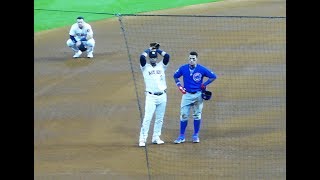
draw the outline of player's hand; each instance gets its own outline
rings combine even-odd
[[[78,47],[81,45],[81,41],[77,41],[76,44],[77,48]]]
[[[203,84],[201,84],[201,89],[202,91],[206,90],[206,86]]]
[[[184,87],[180,86],[178,86],[179,89],[182,94],[186,94],[186,89]]]

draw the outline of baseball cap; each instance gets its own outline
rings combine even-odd
[[[149,57],[152,58],[157,58],[157,52],[155,51],[150,51],[149,53]]]

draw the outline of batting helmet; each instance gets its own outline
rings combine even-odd
[[[149,53],[149,57],[152,58],[157,58],[157,52],[155,51],[150,51]]]
[[[204,100],[210,100],[212,96],[212,92],[206,90],[201,92],[203,93],[201,95]]]

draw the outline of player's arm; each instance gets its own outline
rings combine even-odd
[[[89,40],[93,38],[93,35],[91,34],[87,34],[86,36],[86,40]]]
[[[181,86],[179,79],[182,75],[181,69],[183,68],[181,67],[178,69],[177,69],[173,75],[173,77],[175,81],[177,86],[178,86],[179,83]]]
[[[72,25],[69,32],[70,39],[75,43],[78,41],[75,39],[76,34],[74,30],[74,25]]]
[[[177,86],[182,93],[185,94],[186,93],[186,89],[181,85],[179,78],[174,78],[175,81]]]
[[[211,84],[217,77],[215,73],[214,72],[209,70],[210,69],[205,68],[205,76],[208,77],[208,80],[201,85],[201,89],[204,90],[205,90],[207,85]]]
[[[178,87],[181,86],[182,86],[180,81],[179,78],[174,78],[174,80],[176,84]]]
[[[143,52],[140,56],[140,64],[143,68],[146,64],[146,58],[148,54],[147,55],[147,50]]]
[[[181,73],[180,68],[174,73],[173,77],[179,90],[182,94],[186,94],[186,90],[181,84],[179,78],[181,77]]]
[[[89,39],[93,38],[93,31],[91,27],[91,25],[87,24],[87,31],[86,29],[87,33],[86,31],[87,34],[85,39],[87,40],[91,40]]]
[[[163,60],[163,64],[166,65],[168,64],[170,59],[170,55],[166,52],[160,49],[157,49],[156,52],[160,54],[160,55],[164,57]]]
[[[70,39],[75,43],[78,41],[75,39],[75,35],[77,35],[73,32],[72,28],[69,33]]]
[[[178,69],[177,69],[173,76],[175,82],[178,87],[181,86],[182,86],[179,79],[182,75],[181,71],[181,67]]]
[[[87,41],[91,39],[92,37],[93,39],[93,32],[90,25],[87,25],[86,33],[86,37],[81,38],[80,42],[81,41]]]
[[[76,40],[74,35],[69,35],[71,40],[75,43],[77,43],[77,40]]]
[[[204,83],[202,84],[206,86],[213,82],[216,78],[210,78]]]
[[[75,35],[70,35],[70,38],[76,45],[78,48],[81,44],[81,41],[77,41],[75,38]]]

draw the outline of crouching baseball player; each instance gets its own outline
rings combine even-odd
[[[166,88],[167,88],[166,81],[165,72],[168,66],[169,61],[170,57],[168,53],[160,49],[159,50],[160,44],[158,43],[151,43],[149,48],[144,51],[140,56],[140,68],[142,72],[144,78],[145,86],[145,96],[146,94],[145,103],[145,111],[143,120],[141,125],[139,141],[139,147],[145,147],[147,140],[150,125],[152,118],[155,112],[155,119],[152,140],[152,144],[162,144],[165,142],[160,139],[161,131],[166,108],[167,99]],[[164,57],[160,62],[157,62],[158,54]],[[147,63],[146,57],[149,57],[149,63]]]
[[[95,41],[93,37],[93,32],[90,24],[86,23],[84,20],[84,18],[80,16],[81,17],[77,17],[77,22],[72,25],[69,32],[70,39],[68,39],[66,43],[68,47],[70,47],[75,53],[73,57],[74,58],[78,58],[85,50],[87,53],[87,57],[89,58],[93,58],[93,53],[95,45]]]

